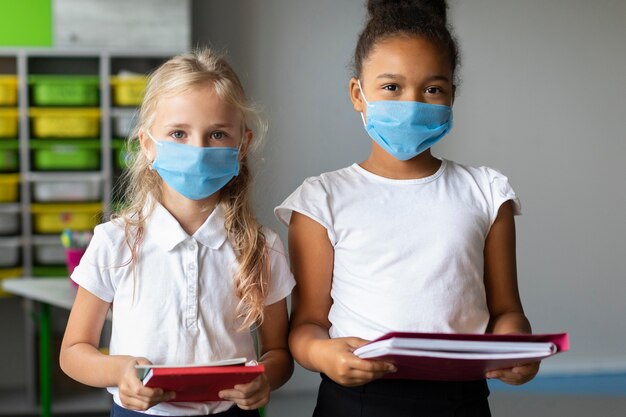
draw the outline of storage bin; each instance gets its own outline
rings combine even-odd
[[[34,260],[36,264],[41,265],[53,265],[60,266],[65,265],[66,260],[65,257],[65,249],[60,242],[57,244],[46,243],[38,244],[34,244]]]
[[[0,268],[0,297],[8,297],[13,295],[8,293],[2,289],[2,281],[6,279],[17,279],[23,275],[23,268]]]
[[[18,193],[20,178],[19,174],[0,174],[0,203],[10,202],[14,202],[18,200]]]
[[[8,140],[6,141],[0,141],[0,172],[15,172],[19,170],[19,142],[16,140]]]
[[[114,156],[113,157],[116,169],[124,169],[128,168],[131,161],[132,154],[129,154],[129,151],[134,153],[138,147],[138,141],[133,141],[131,145],[132,149],[129,150],[127,140],[123,139],[113,139],[112,142],[112,148],[114,152]]]
[[[145,90],[147,83],[147,77],[136,75],[127,75],[123,76],[112,76],[110,79],[110,83],[112,87],[112,92],[113,104],[116,106],[139,106],[143,99]]]
[[[33,155],[33,168],[37,170],[97,170],[100,165],[100,142],[96,140],[72,141],[31,140],[30,145]]]
[[[18,110],[15,108],[0,108],[0,138],[18,138]]]
[[[66,278],[70,275],[68,275],[66,266],[38,266],[34,265],[32,269],[32,273],[33,277],[53,277]]]
[[[17,102],[17,89],[18,81],[17,76],[13,75],[0,75],[0,106],[16,106]]]
[[[78,179],[74,180],[50,181],[39,181],[33,183],[33,200],[37,202],[59,202],[66,201],[70,202],[83,201],[97,201],[101,199],[102,193],[102,181],[98,179],[85,180]]]
[[[61,75],[31,75],[28,80],[31,87],[31,94],[33,105],[42,106],[97,106],[99,101],[99,76]]]
[[[20,262],[21,240],[16,237],[11,238],[0,238],[0,268],[12,268],[18,266]]]
[[[14,209],[0,211],[0,236],[4,236],[13,235],[19,234],[20,230],[21,220],[21,216],[19,210],[19,205],[16,204]]]
[[[33,228],[35,233],[40,233],[44,234],[53,233],[61,233],[64,229],[81,230],[92,230],[100,221],[102,207],[102,203],[89,203],[85,204],[73,203],[66,204],[31,204],[31,210],[33,217]]]
[[[95,138],[99,137],[100,131],[100,110],[97,108],[84,108],[80,109],[64,108],[32,108],[28,111],[32,121],[32,132],[34,137],[41,138]]]

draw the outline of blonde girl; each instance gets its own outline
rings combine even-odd
[[[293,364],[287,345],[287,313],[285,300],[294,285],[281,241],[276,234],[258,224],[250,207],[250,173],[247,161],[251,150],[264,132],[264,126],[247,100],[239,79],[224,58],[208,49],[173,57],[151,75],[140,111],[134,137],[139,145],[126,176],[126,206],[110,221],[96,227],[92,242],[72,277],[79,287],[62,344],[60,357],[61,367],[71,377],[87,385],[107,388],[113,396],[112,416],[159,415],[179,416],[188,415],[237,416],[259,415],[257,409],[268,402],[270,391],[284,384],[291,375]],[[175,393],[144,387],[136,374],[135,365],[152,363],[188,365],[238,357],[257,358],[251,329],[258,330],[259,360],[265,367],[265,373],[252,381],[220,392],[220,402],[176,402]],[[108,310],[113,318],[109,354],[103,354],[97,349]],[[255,127],[258,138],[249,126]]]

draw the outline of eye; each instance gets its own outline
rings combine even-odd
[[[434,95],[443,93],[443,91],[441,88],[433,86],[425,88],[425,92],[428,94],[432,94]]]
[[[184,139],[185,135],[186,134],[182,131],[178,130],[171,132],[169,136],[176,140],[180,141],[180,140]]]
[[[216,131],[211,133],[210,138],[216,140],[221,140],[225,138],[226,136],[226,134],[222,131]]]
[[[398,91],[399,87],[398,85],[394,84],[388,84],[383,86],[383,89],[391,92],[395,92]]]

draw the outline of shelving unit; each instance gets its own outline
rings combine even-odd
[[[116,106],[112,91],[112,78],[124,71],[145,75],[177,52],[116,51],[7,50],[0,50],[0,75],[14,76],[17,80],[17,99],[15,105],[0,104],[0,118],[4,109],[17,109],[17,134],[12,138],[0,137],[0,153],[7,148],[17,148],[17,166],[5,165],[10,172],[0,172],[0,197],[6,189],[1,178],[19,175],[18,195],[14,201],[0,201],[0,248],[18,246],[17,255],[0,264],[0,280],[11,275],[27,277],[57,276],[61,279],[67,279],[63,252],[55,225],[42,229],[36,213],[40,209],[49,210],[59,205],[71,215],[71,208],[80,203],[94,208],[103,220],[109,218],[113,195],[114,184],[121,171],[117,158],[120,143],[125,140],[126,127],[137,109],[132,105]],[[41,135],[40,126],[35,126],[34,120],[41,116],[36,112],[58,111],[60,107],[48,106],[37,106],[41,99],[35,96],[32,76],[68,76],[87,76],[97,79],[97,98],[82,106],[76,104],[63,106],[64,112],[69,115],[82,110],[97,113],[97,133],[90,132],[86,137],[44,137],[57,135]],[[31,302],[15,303],[13,299],[0,298],[4,315],[0,320],[20,319],[24,324],[24,350],[16,356],[25,356],[24,375],[3,375],[16,383],[13,387],[0,384],[0,415],[37,414],[37,328],[30,316],[37,307]],[[80,386],[79,394],[73,397],[71,392],[53,392],[53,412],[58,413],[78,413],[108,408],[109,396],[102,390],[86,391]],[[90,159],[87,168],[60,169],[56,164],[60,158],[44,154],[51,165],[42,169],[41,153],[58,144],[75,150],[82,146],[89,152],[98,149],[95,154],[97,163]],[[53,308],[53,344],[59,344],[68,312]],[[74,184],[92,185],[95,191],[80,202],[70,195]],[[4,368],[1,361],[12,360],[15,352],[4,352],[0,350],[0,368]],[[70,197],[63,201],[55,201],[59,191],[58,186],[64,184],[59,193]],[[62,381],[65,375],[53,375],[61,380],[59,386],[72,381]],[[90,398],[88,406],[81,404],[85,396]],[[42,188],[47,195],[42,202],[35,198],[42,197]],[[41,137],[35,137],[38,130]]]

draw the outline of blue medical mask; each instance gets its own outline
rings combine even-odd
[[[156,141],[148,131],[148,135],[156,144],[156,158],[152,163],[152,167],[168,185],[182,195],[192,200],[199,200],[210,196],[221,189],[234,177],[239,174],[239,149],[231,147],[199,147],[168,141]]]
[[[410,101],[377,101],[369,103],[365,97],[359,79],[358,84],[363,98],[367,106],[367,122],[361,112],[366,131],[370,137],[386,151],[396,159],[404,161],[411,159],[429,148],[446,135],[452,129],[452,110],[449,106]]]

